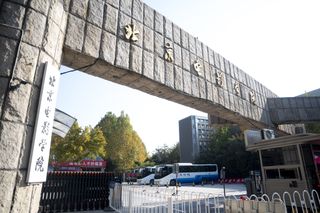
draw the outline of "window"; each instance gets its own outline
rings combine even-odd
[[[281,169],[267,169],[265,170],[266,174],[266,178],[269,179],[299,179],[299,168],[285,168]]]
[[[299,163],[298,155],[297,153],[296,146],[288,146],[290,147],[275,148],[261,151],[263,164],[265,166],[284,165],[300,164]]]

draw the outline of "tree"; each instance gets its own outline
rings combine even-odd
[[[305,124],[306,131],[309,133],[320,133],[320,123],[318,122],[314,123],[309,123]]]
[[[152,155],[151,158],[152,162],[153,161],[157,164],[176,163],[179,162],[180,158],[179,146],[179,142],[172,147],[171,148],[166,145],[161,146],[163,147],[158,147]]]
[[[126,170],[131,169],[137,164],[141,164],[146,160],[147,156],[147,152],[145,146],[142,141],[138,134],[134,131],[132,126],[130,122],[129,116],[121,112],[121,115],[118,117],[109,111],[99,122],[96,127],[101,128],[104,136],[108,142],[106,146],[106,155],[109,160],[111,160],[115,168],[119,170]]]
[[[54,160],[58,162],[78,162],[86,158],[89,159],[96,159],[96,157],[106,157],[105,151],[106,141],[101,130],[98,128],[85,127],[84,131],[79,125],[75,122],[64,139],[59,136],[53,136],[51,145],[50,160],[52,161]]]
[[[251,153],[246,151],[244,142],[242,136],[236,135],[231,134],[231,130],[226,127],[218,128],[212,139],[209,145],[208,150],[202,153],[196,161],[198,163],[216,163],[220,167],[225,166],[227,170],[227,178],[235,178],[244,177],[248,176],[250,170],[259,168],[259,163],[258,158],[256,153]]]

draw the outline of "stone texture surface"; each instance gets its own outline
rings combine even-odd
[[[163,19],[164,19],[162,15],[160,13],[156,12],[155,13],[155,19],[154,17],[155,21],[155,25],[154,28],[155,26],[155,31],[163,35],[164,31],[163,30],[163,21],[164,23]]]
[[[68,24],[67,28],[66,35],[65,45],[70,48],[77,51],[81,51],[82,49],[84,37],[85,21],[70,14],[68,20]]]
[[[144,4],[139,0],[133,0],[133,6],[132,4],[133,10],[132,17],[136,20],[142,23],[143,21],[143,8]]]
[[[173,39],[172,24],[172,23],[169,19],[165,17],[164,20],[164,27],[165,37],[170,39],[171,40]]]
[[[179,45],[175,44],[173,45],[174,53],[174,63],[180,67],[182,67],[182,58],[181,47]]]
[[[165,84],[169,87],[173,88],[174,86],[174,73],[173,64],[171,63],[167,63],[166,61],[165,66]]]
[[[20,39],[21,31],[19,29],[15,29],[7,26],[1,25],[0,26],[0,36],[2,37],[11,38],[13,40],[18,40]]]
[[[189,51],[183,48],[182,49],[182,61],[183,61],[182,65],[183,69],[188,70],[189,72],[190,68],[190,55]]]
[[[102,31],[101,28],[99,28],[93,25],[88,23],[86,29],[85,36],[85,40],[83,50],[84,53],[93,57],[97,58],[99,57],[100,41]]]
[[[164,64],[164,60],[158,57],[156,57],[155,60],[154,75],[154,79],[159,82],[163,84],[165,80],[165,74],[164,76],[165,71]]]
[[[118,10],[115,8],[109,5],[104,6],[106,7],[104,15],[105,16],[104,19],[103,29],[108,30],[106,31],[110,32],[114,34],[117,34],[118,15]]]
[[[70,12],[74,15],[79,17],[83,19],[86,19],[87,14],[88,2],[90,0],[80,0],[82,1],[76,0],[72,0],[71,3],[71,7]]]
[[[25,131],[25,127],[23,125],[6,121],[0,121],[0,151],[5,150],[5,154],[0,155],[0,169],[13,169],[17,168],[20,155],[22,139]]]
[[[153,79],[154,62],[154,58],[153,54],[147,51],[144,51],[143,54],[143,75],[151,79]]]
[[[125,32],[124,28],[129,24],[131,24],[131,20],[130,16],[129,16],[122,12],[120,12],[119,15],[119,22],[118,31],[118,35],[121,39],[126,40],[125,36]]]
[[[103,23],[103,19],[104,5],[104,0],[90,0],[89,3],[89,7],[87,21],[101,28]]]
[[[14,189],[16,176],[16,171],[10,171],[0,170],[0,189],[1,187],[0,194],[0,212],[6,213],[11,211],[10,210],[12,201],[12,197]]]
[[[120,0],[120,10],[129,16],[131,16],[132,4],[132,0]]]
[[[11,212],[14,213],[18,213],[23,212],[28,209],[30,209],[30,201],[32,198],[32,196],[33,186],[31,185],[29,186],[16,187],[15,193],[14,196],[13,204]],[[27,175],[25,174],[20,175],[24,177]]]
[[[21,42],[19,53],[17,57],[16,67],[13,75],[14,77],[30,83],[32,83],[34,78],[35,71],[38,59],[39,53],[39,49],[32,46],[28,44]]]
[[[154,50],[156,54],[160,57],[163,57],[164,55],[164,38],[161,34],[157,33],[155,33],[154,36],[155,36],[154,41],[155,45],[155,49]]]
[[[130,58],[131,60],[130,69],[134,71],[135,72],[142,74],[142,52],[143,54],[142,48],[139,47],[135,45],[132,45],[131,47]]]
[[[49,20],[48,23],[48,27],[46,32],[45,33],[44,37],[43,46],[45,50],[50,56],[55,57],[57,46],[59,46],[59,41],[64,37],[61,37],[60,30],[59,26],[54,22],[51,20]]]
[[[26,17],[26,21],[24,27],[24,32],[22,40],[25,42],[38,47],[42,44],[42,40],[44,35],[46,24],[46,17],[42,14],[33,10],[29,9],[27,12]]]
[[[148,27],[153,30],[154,28],[154,10],[150,7],[148,5],[144,4],[144,24]]]
[[[109,33],[104,31],[102,35],[102,40],[100,52],[100,57],[110,64],[114,64],[115,60],[116,46],[116,36],[113,35]]]
[[[15,80],[10,83],[11,89],[7,96],[6,102],[5,102],[4,106],[4,110],[3,117],[5,120],[17,122],[23,122],[25,121],[27,112],[31,89],[31,85],[26,83],[19,80]]]
[[[2,37],[0,37],[0,76],[2,76],[9,77],[14,64],[16,51],[17,45],[17,41]]]
[[[23,20],[25,12],[25,7],[22,6],[17,4],[5,1],[0,9],[0,23],[14,27],[19,28],[21,28],[23,23]]]
[[[117,49],[116,54],[115,65],[120,66],[118,67],[128,69],[129,67],[129,59],[130,45],[129,43],[122,40],[119,40],[117,43]]]
[[[181,91],[183,91],[183,72],[181,68],[177,66],[174,67],[175,75],[175,89]]]
[[[199,97],[199,80],[197,76],[193,75],[191,75],[191,94],[196,97]]]
[[[143,41],[144,41],[143,43],[144,49],[152,52],[154,51],[154,34],[153,30],[145,26],[144,28],[143,35]]]
[[[7,92],[8,85],[9,81],[9,78],[0,77],[0,116],[2,113],[2,108],[4,101],[5,95]]]
[[[45,15],[47,15],[49,9],[50,3],[50,1],[35,0],[31,0],[30,3],[30,7],[39,12]]]
[[[184,92],[188,93],[186,94],[191,94],[191,73],[189,72],[184,72],[183,81],[184,88]]]
[[[107,3],[117,8],[119,7],[119,0],[106,0]]]

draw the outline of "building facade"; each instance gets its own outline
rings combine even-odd
[[[213,128],[209,126],[208,120],[206,117],[196,116],[192,115],[183,119],[179,121],[179,130],[180,152],[180,162],[194,162],[201,152],[207,149],[209,141],[212,136],[214,132]]]

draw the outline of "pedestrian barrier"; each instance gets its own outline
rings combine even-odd
[[[98,172],[69,172],[56,171],[54,172],[48,172],[47,177],[47,181],[43,183],[41,195],[39,212],[43,213],[46,212],[67,212],[72,211],[95,210],[103,209],[109,207],[109,202],[108,198],[109,192],[109,182],[114,180],[116,175],[114,173]]]
[[[300,193],[296,191],[291,194],[286,191],[282,196],[275,192],[270,198],[268,195],[264,194],[260,196],[252,195],[250,197],[244,196],[235,196],[233,195],[226,197],[222,195],[215,195],[208,193],[201,193],[182,191],[180,188],[177,193],[176,188],[154,187],[140,187],[117,184],[110,190],[109,200],[111,208],[118,212],[125,213],[147,213],[151,212],[164,213],[189,213],[193,212],[198,213],[218,213],[222,212],[233,213],[260,212],[258,213],[276,213],[301,212],[305,213],[310,212],[314,213],[319,212],[320,202],[318,193],[314,189],[310,192],[306,191],[300,192]]]

